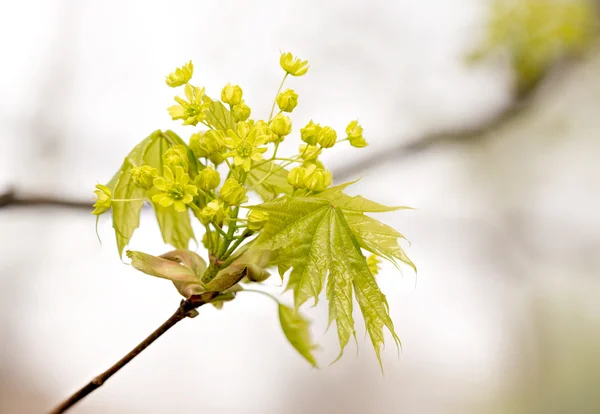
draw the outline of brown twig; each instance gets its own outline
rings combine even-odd
[[[216,292],[207,292],[202,294],[193,296],[189,299],[181,302],[180,305],[173,315],[137,346],[111,367],[107,370],[93,379],[54,409],[50,414],[59,414],[65,412],[79,401],[104,384],[107,380],[121,369],[156,340],[176,324],[187,317],[192,317],[196,316],[196,309],[214,299],[220,293]]]
[[[17,206],[25,207],[32,206],[53,206],[80,209],[92,210],[92,201],[88,202],[72,200],[66,200],[49,196],[38,195],[30,196],[19,196],[14,190],[10,190],[0,195],[0,208],[4,207]]]

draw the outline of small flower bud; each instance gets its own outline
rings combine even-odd
[[[224,201],[230,205],[238,205],[248,200],[246,196],[246,191],[242,184],[239,183],[236,179],[232,178],[228,178],[225,182],[223,186],[220,191],[220,198]]]
[[[302,61],[298,58],[293,57],[291,53],[287,52],[282,54],[280,58],[280,65],[284,71],[293,76],[301,76],[305,74],[309,70],[308,61]]]
[[[242,95],[243,93],[241,87],[237,85],[232,85],[228,83],[223,89],[221,93],[221,100],[225,103],[227,103],[233,106],[242,103]]]
[[[305,127],[300,130],[301,137],[302,141],[303,141],[310,145],[316,145],[317,141],[317,137],[322,128],[319,124],[316,124],[311,120]]]
[[[322,128],[317,137],[317,143],[324,148],[330,148],[334,146],[336,142],[337,138],[337,132],[332,128],[328,126]]]
[[[143,188],[144,190],[148,190],[153,187],[153,182],[154,178],[158,177],[158,169],[154,168],[147,165],[144,165],[140,167],[133,167],[131,170],[132,179],[137,186]]]
[[[298,189],[305,188],[304,180],[306,172],[306,168],[300,167],[295,167],[290,170],[287,176],[287,181],[293,188]]]
[[[280,93],[277,97],[276,102],[280,110],[284,112],[292,112],[295,107],[297,106],[298,102],[298,96],[292,89],[288,89],[285,91]]]
[[[329,171],[318,168],[313,164],[307,168],[304,179],[304,183],[307,189],[311,191],[316,192],[322,191],[330,185],[332,181],[331,173]]]
[[[95,215],[100,215],[104,213],[110,209],[112,202],[112,194],[110,189],[103,185],[99,184],[95,186],[98,189],[94,191],[96,198],[94,205],[93,204],[94,209],[91,213]]]
[[[349,123],[346,129],[346,131],[350,144],[355,147],[360,148],[366,147],[368,145],[366,141],[363,137],[363,128],[358,123],[358,121],[354,120]]]
[[[232,114],[236,122],[246,121],[249,117],[251,113],[251,110],[249,106],[245,104],[246,103],[242,100],[239,104],[233,106],[232,109]]]
[[[252,231],[257,231],[261,229],[264,225],[268,219],[268,213],[256,210],[252,210],[247,217],[248,219],[248,229]]]
[[[213,154],[218,153],[224,149],[224,133],[221,131],[210,130],[210,131],[193,134],[190,139],[190,146],[196,157],[200,158],[213,156]]]
[[[270,127],[272,132],[280,137],[286,136],[291,132],[292,128],[292,124],[291,119],[287,116],[280,114],[276,115],[271,122]]]
[[[207,206],[203,208],[198,217],[202,224],[207,225],[212,222],[218,223],[222,222],[225,216],[225,211],[223,205],[223,203],[216,200],[212,200],[214,201],[209,202]]]
[[[213,189],[217,187],[220,183],[220,174],[215,170],[212,167],[208,166],[198,173],[193,183],[199,188],[203,190],[208,191]]]
[[[184,65],[180,68],[176,68],[174,72],[169,74],[166,78],[166,84],[171,87],[176,87],[181,86],[187,83],[191,78],[193,74],[193,65],[191,61]]]
[[[188,171],[188,161],[187,148],[183,145],[177,145],[170,148],[163,154],[163,162],[173,170],[176,166],[180,166],[185,170],[183,171]]]

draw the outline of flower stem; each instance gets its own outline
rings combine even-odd
[[[50,414],[59,414],[65,412],[96,389],[100,387],[111,377],[126,365],[155,341],[180,321],[188,317],[194,317],[197,308],[211,301],[220,294],[217,292],[207,292],[202,294],[193,296],[189,299],[181,302],[175,313],[158,328],[138,345],[110,368],[93,379],[54,409]]]
[[[269,118],[269,122],[270,122],[273,116],[274,109],[276,104],[277,97],[279,94],[288,75],[288,73],[286,72],[280,85],[274,100],[270,114]]]

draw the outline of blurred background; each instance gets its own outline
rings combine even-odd
[[[323,369],[313,370],[284,339],[273,302],[258,295],[241,295],[221,310],[203,307],[198,318],[181,323],[75,408],[72,413],[398,413],[600,413],[600,139],[600,44],[596,36],[598,3],[585,0],[564,0],[232,1],[4,1],[0,15],[0,41],[3,60],[0,75],[0,413],[44,413],[122,356],[167,318],[179,303],[178,293],[165,281],[145,276],[119,261],[109,218],[101,217],[99,245],[89,207],[94,184],[107,182],[132,146],[156,129],[173,129],[186,139],[193,132],[171,121],[167,113],[174,91],[165,85],[163,76],[190,59],[196,64],[195,80],[215,96],[227,82],[241,84],[254,116],[267,115],[281,77],[279,51],[289,51],[311,62],[309,73],[286,84],[300,94],[300,104],[292,117],[296,129],[313,117],[341,131],[350,120],[359,118],[370,146],[364,150],[338,145],[322,157],[338,183],[362,177],[350,190],[386,204],[414,206],[416,211],[390,213],[382,218],[413,242],[405,248],[419,269],[418,274],[384,265],[379,279],[403,345],[399,359],[393,345],[384,350],[384,377],[357,313],[358,351],[352,343],[339,363],[328,366],[338,353],[334,331],[325,332],[328,311],[322,306],[306,309],[321,347],[318,357]],[[150,210],[145,210],[131,248],[159,254],[166,250]],[[295,153],[297,143],[286,142],[282,150]],[[280,293],[276,276],[266,289]]]

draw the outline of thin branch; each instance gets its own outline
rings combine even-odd
[[[14,190],[10,190],[0,195],[0,208],[14,206],[23,207],[51,206],[78,209],[84,209],[90,211],[92,210],[92,201],[88,202],[76,200],[67,200],[54,197],[41,195],[24,196],[18,195]]]
[[[59,414],[65,412],[82,399],[101,386],[112,376],[116,373],[167,331],[180,321],[188,317],[195,317],[197,314],[196,309],[214,299],[220,293],[216,292],[207,292],[202,294],[193,296],[189,299],[181,302],[175,313],[158,328],[138,345],[110,368],[106,371],[96,377],[63,402],[50,413],[53,414]]]
[[[371,151],[369,155],[355,163],[350,163],[341,168],[333,169],[333,177],[338,181],[344,181],[352,178],[356,178],[357,172],[362,171],[374,166],[379,166],[391,162],[395,162],[402,158],[416,155],[427,151],[442,144],[453,143],[464,143],[496,130],[505,125],[518,116],[531,106],[531,95],[527,95],[511,104],[491,118],[482,122],[476,126],[455,131],[441,131],[422,136],[413,141],[395,146],[387,147],[376,152]]]

